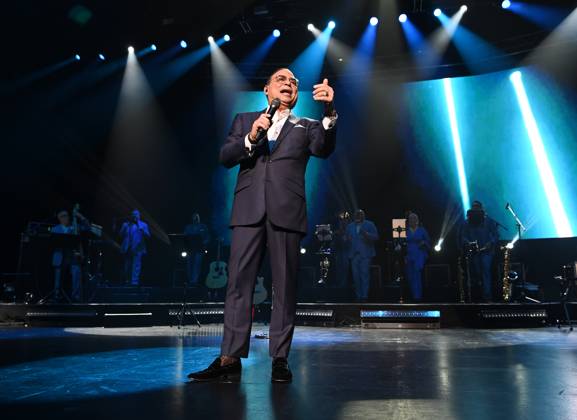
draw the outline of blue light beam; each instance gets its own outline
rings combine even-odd
[[[319,83],[319,79],[322,69],[327,49],[333,29],[328,26],[321,32],[315,28],[310,29],[316,38],[293,62],[290,67],[296,76],[300,79],[301,83],[305,90],[312,89],[312,85]]]
[[[452,79],[446,78],[443,81],[451,131],[453,142],[453,146],[459,181],[459,185],[463,207],[464,213],[466,216],[466,212],[470,207],[470,201],[465,168],[458,124],[455,104],[451,80]]]
[[[547,198],[551,216],[558,236],[561,237],[569,237],[573,236],[572,229],[563,204],[541,135],[528,98],[524,85],[521,72],[517,70],[510,75],[510,80],[514,87],[534,156],[538,169],[542,185]]]

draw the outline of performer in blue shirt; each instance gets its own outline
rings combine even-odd
[[[478,201],[474,201],[471,208],[467,213],[467,219],[460,229],[459,236],[459,244],[461,249],[474,250],[469,253],[470,274],[472,278],[482,286],[482,293],[484,301],[490,301],[492,298],[492,263],[499,237],[497,223],[485,214],[482,203]]]
[[[121,248],[121,252],[124,256],[124,267],[125,281],[130,284],[136,286],[140,284],[140,277],[142,262],[142,256],[146,254],[146,239],[151,237],[148,225],[140,219],[140,211],[134,210],[129,221],[124,222],[120,230],[120,236],[122,241]]]
[[[355,294],[358,301],[367,301],[370,281],[370,267],[372,259],[375,255],[375,251],[374,242],[378,240],[378,233],[376,227],[373,222],[365,219],[365,214],[363,210],[357,210],[355,213],[354,221],[347,226],[347,238],[350,243],[349,248],[349,258],[351,262]]]
[[[198,284],[201,272],[203,257],[210,240],[210,236],[208,228],[205,224],[201,223],[200,216],[198,213],[194,213],[192,217],[191,223],[186,226],[184,230],[184,234],[187,242],[187,264],[186,269],[188,286],[197,286]]]
[[[423,295],[422,290],[422,271],[426,261],[430,248],[430,239],[427,232],[419,223],[419,219],[418,215],[414,213],[410,213],[407,218],[408,225],[407,230],[407,251],[405,268],[408,282],[410,286],[412,299],[417,302],[422,300]]]

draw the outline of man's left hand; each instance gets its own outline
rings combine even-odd
[[[317,84],[313,86],[313,98],[315,101],[319,101],[327,103],[332,103],[334,99],[334,91],[332,87],[328,83],[328,79],[325,78],[321,84]]]

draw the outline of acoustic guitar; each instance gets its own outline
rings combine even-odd
[[[207,276],[205,284],[210,289],[217,289],[222,288],[226,285],[228,276],[227,269],[227,264],[221,260],[221,249],[222,239],[219,238],[217,242],[217,256],[216,260],[211,263],[209,267],[209,272]]]

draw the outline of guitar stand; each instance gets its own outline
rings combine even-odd
[[[58,296],[62,296],[66,302],[64,303],[72,303],[72,301],[68,295],[65,291],[65,290],[60,287],[61,288],[54,288],[45,296],[41,298],[38,302],[39,305],[48,304],[46,303],[51,303],[51,298],[57,298]],[[58,299],[55,299],[55,302],[59,304]]]

